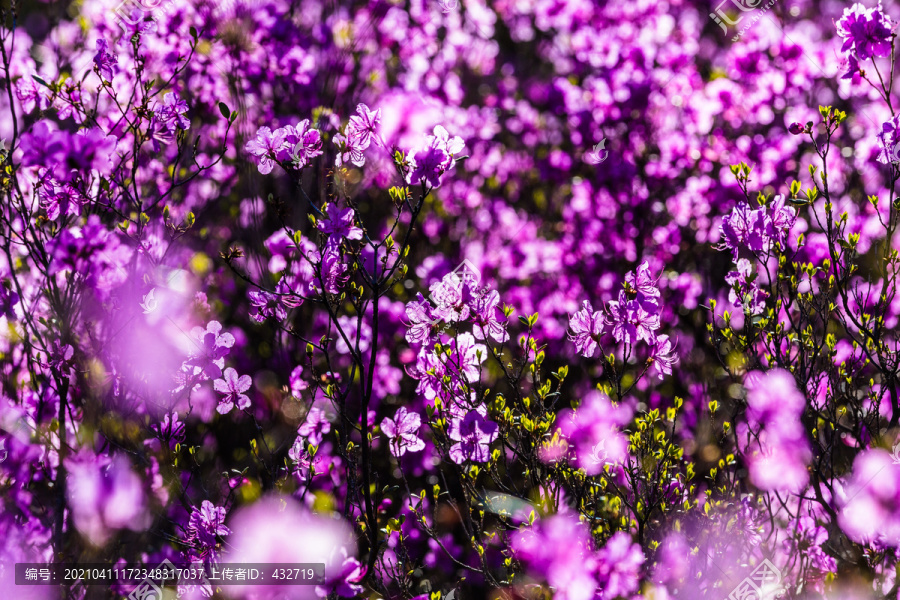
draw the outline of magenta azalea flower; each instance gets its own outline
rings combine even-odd
[[[304,422],[298,429],[298,434],[307,439],[309,444],[316,445],[321,444],[324,435],[331,431],[331,425],[324,410],[314,407],[309,410]]]
[[[282,148],[285,140],[285,133],[282,128],[273,133],[270,128],[265,126],[258,129],[256,139],[248,141],[245,145],[245,150],[258,159],[258,169],[261,174],[269,174],[273,169],[276,163],[273,159]]]
[[[891,33],[893,26],[891,20],[884,12],[880,1],[877,7],[866,9],[864,5],[857,3],[845,9],[842,18],[836,22],[837,34],[845,40],[841,50],[845,52],[853,52],[857,60],[864,61],[874,56],[879,57],[889,56],[891,51]]]
[[[655,343],[656,339],[655,331],[660,327],[660,315],[648,313],[637,299],[631,300],[627,299],[626,291],[621,291],[618,301],[609,301],[610,316],[608,320],[611,325],[614,338],[618,341],[633,345],[642,340],[650,344]]]
[[[99,38],[96,43],[96,48],[97,52],[94,57],[93,61],[102,78],[106,81],[112,81],[113,77],[113,67],[117,65],[117,57],[108,52],[109,47],[107,42],[104,38]]]
[[[395,414],[394,419],[386,418],[381,422],[381,430],[389,439],[389,445],[392,455],[399,458],[407,452],[417,452],[424,449],[426,443],[418,437],[418,431],[421,425],[421,418],[417,413],[409,411],[404,407],[400,407]]]
[[[377,131],[381,118],[381,110],[370,111],[368,107],[364,104],[357,105],[357,115],[351,116],[349,120],[348,130],[348,137],[355,142],[354,145],[363,151],[368,148],[372,142],[379,146],[384,146],[378,135]]]
[[[214,383],[214,389],[225,396],[220,400],[216,411],[222,414],[227,414],[233,409],[235,404],[241,411],[250,407],[250,400],[248,396],[243,393],[251,388],[252,380],[249,375],[244,375],[239,377],[235,369],[229,367],[224,370],[224,379],[217,379]]]
[[[662,379],[667,375],[672,375],[672,367],[679,360],[674,352],[674,348],[668,335],[658,335],[655,346],[649,359],[651,373],[655,372],[658,378]]]
[[[594,311],[592,305],[588,300],[583,300],[583,308],[570,317],[568,340],[573,341],[579,354],[589,358],[593,357],[597,349],[597,338],[603,333],[604,317],[600,311]]]
[[[329,236],[330,240],[337,242],[345,238],[349,240],[361,240],[363,237],[363,230],[354,224],[354,211],[351,207],[341,208],[332,202],[325,209],[325,217],[317,221],[317,225],[318,229]]]
[[[200,341],[201,345],[197,354],[184,361],[187,366],[194,367],[195,374],[202,374],[211,379],[221,378],[224,365],[224,357],[228,355],[235,342],[234,337],[229,333],[220,333],[223,329],[221,324],[217,321],[210,321],[205,330],[196,326],[191,332],[193,336]]]
[[[193,560],[206,560],[217,556],[216,550],[218,543],[218,537],[228,535],[232,532],[224,524],[226,516],[226,511],[224,507],[218,507],[208,500],[204,500],[199,510],[196,506],[192,508],[188,526],[186,543],[191,546],[189,553]]]
[[[497,438],[499,428],[497,424],[485,418],[477,411],[472,410],[463,418],[452,419],[449,434],[450,439],[457,442],[450,447],[450,457],[456,464],[461,464],[468,460],[475,462],[487,462],[490,458],[489,444]]]

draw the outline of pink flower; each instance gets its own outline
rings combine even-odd
[[[672,367],[678,360],[671,342],[668,335],[659,335],[656,340],[656,344],[649,359],[651,373],[655,372],[659,379],[663,379],[665,375],[672,375]]]
[[[368,107],[364,104],[357,105],[357,116],[351,116],[349,120],[348,133],[349,138],[355,140],[355,146],[363,150],[367,149],[372,142],[379,146],[384,146],[378,135],[377,131],[381,118],[381,110],[370,111]]]
[[[886,57],[890,55],[891,49],[891,32],[893,25],[890,18],[884,13],[880,1],[877,7],[866,9],[864,5],[857,3],[845,9],[842,17],[836,24],[837,34],[845,40],[841,50],[845,52],[852,51],[857,60],[864,61],[874,56]]]
[[[308,442],[313,445],[319,445],[322,441],[324,435],[330,432],[331,426],[324,411],[314,407],[309,410],[304,423],[298,429],[298,434],[303,437],[307,438]]]
[[[209,378],[216,379],[221,377],[224,364],[224,357],[228,355],[235,342],[234,337],[229,333],[221,333],[222,325],[216,321],[210,321],[205,330],[196,326],[191,332],[193,336],[201,342],[200,352],[185,361],[185,365],[194,368],[194,374],[203,374]]]
[[[583,300],[583,308],[570,317],[568,339],[574,343],[579,354],[589,358],[593,357],[597,349],[597,338],[603,333],[604,317],[600,311],[594,311],[592,305],[588,300]]]
[[[641,340],[653,345],[656,341],[655,331],[660,327],[660,315],[648,313],[638,299],[628,300],[625,290],[619,294],[619,301],[609,301],[609,321],[612,326],[613,337],[618,341],[633,345]]]
[[[273,133],[270,128],[263,126],[257,132],[257,139],[246,142],[245,150],[258,159],[258,169],[261,174],[269,174],[273,169],[276,163],[273,159],[282,148],[285,140],[285,133],[283,129],[279,129]]]
[[[115,530],[128,529],[135,531],[145,530],[151,523],[141,477],[134,472],[128,459],[121,455],[112,458],[83,455],[67,463],[68,471],[67,496],[75,526],[91,543],[100,547],[107,542]]]
[[[381,430],[390,440],[389,445],[392,455],[399,458],[407,452],[417,452],[424,449],[426,443],[418,437],[418,431],[421,425],[421,418],[417,413],[409,411],[404,407],[400,407],[395,414],[394,419],[385,418],[381,423]]]
[[[214,387],[216,391],[225,395],[219,402],[217,410],[220,414],[228,414],[233,408],[236,403],[240,411],[250,407],[250,400],[248,396],[244,394],[251,387],[252,381],[250,375],[244,375],[239,378],[235,369],[229,367],[224,370],[224,379],[217,379],[214,383]]]
[[[328,234],[330,239],[338,242],[343,239],[354,240],[360,240],[364,237],[362,229],[356,226],[354,222],[354,213],[353,209],[349,207],[343,208],[338,207],[337,204],[331,203],[325,208],[326,217],[317,221],[317,228],[324,233]]]
[[[855,458],[850,478],[839,491],[838,500],[842,507],[839,516],[839,524],[852,540],[865,544],[877,541],[892,547],[900,547],[900,466],[895,463],[889,453],[879,448],[864,451]]]

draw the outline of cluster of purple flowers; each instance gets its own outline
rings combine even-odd
[[[612,338],[618,342],[634,348],[641,340],[652,348],[647,364],[660,378],[671,373],[672,365],[678,360],[668,335],[656,335],[660,325],[660,291],[651,275],[648,261],[644,261],[637,269],[626,274],[624,285],[616,300],[612,300],[607,303],[605,312],[595,311],[588,300],[584,300],[582,308],[570,317],[568,337],[582,356],[592,358],[596,353],[607,327]]]

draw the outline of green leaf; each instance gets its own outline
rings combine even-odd
[[[231,114],[229,107],[223,102],[219,102],[218,105],[220,112],[225,119],[229,119]]]

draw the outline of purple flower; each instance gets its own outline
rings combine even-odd
[[[108,52],[109,45],[105,39],[101,38],[96,41],[96,48],[97,52],[92,60],[104,81],[112,81],[113,75],[113,67],[117,65],[117,57]]]
[[[434,136],[428,136],[425,146],[415,151],[411,152],[408,161],[410,165],[410,171],[407,177],[407,184],[417,184],[425,180],[433,189],[441,186],[441,176],[454,165],[453,157],[463,149],[464,143],[460,137],[455,136],[451,139],[445,128],[439,125],[434,128]]]
[[[883,546],[900,547],[900,512],[897,508],[900,504],[900,469],[890,454],[883,449],[866,449],[855,458],[850,478],[838,488],[838,501],[841,507],[839,515],[839,523],[844,532],[854,541],[864,544],[878,542]]]
[[[475,462],[487,462],[490,458],[489,444],[497,438],[499,428],[497,424],[484,418],[477,410],[471,410],[461,419],[452,419],[448,434],[451,440],[458,442],[451,446],[449,453],[452,460],[457,464],[461,464],[468,460]]]
[[[607,541],[605,546],[597,552],[597,562],[596,575],[599,584],[598,588],[602,590],[601,599],[608,599],[628,597],[637,590],[640,583],[641,565],[646,561],[639,545],[634,543],[631,537],[628,533],[621,531],[615,534]]]
[[[612,326],[612,334],[617,341],[632,345],[636,344],[639,340],[643,340],[649,344],[654,344],[656,340],[655,332],[660,326],[660,318],[658,314],[650,314],[637,299],[630,300],[626,297],[627,292],[623,290],[619,296],[619,301],[609,301],[609,322]]]
[[[420,292],[415,299],[406,304],[405,311],[406,316],[409,321],[405,338],[410,344],[417,343],[427,346],[433,339],[435,318],[432,313],[432,306],[424,297]]]
[[[43,185],[37,190],[41,206],[46,211],[48,219],[55,220],[61,217],[65,218],[71,214],[79,214],[82,202],[82,198],[78,191],[68,183],[59,182],[48,176],[43,181]],[[41,174],[42,176],[50,172],[44,169]]]
[[[857,3],[845,9],[842,18],[836,22],[837,34],[845,40],[841,50],[845,52],[853,52],[855,58],[862,62],[874,56],[883,57],[890,55],[892,38],[891,33],[893,26],[890,18],[885,14],[879,1],[878,6],[867,10],[864,5]]]
[[[234,337],[229,333],[221,333],[222,325],[216,321],[210,321],[205,330],[196,326],[191,333],[201,344],[199,353],[191,357],[184,363],[188,366],[194,367],[194,375],[202,373],[210,379],[217,379],[221,377],[224,366],[224,357],[228,355],[235,342]]]
[[[591,548],[591,535],[586,525],[570,514],[559,514],[537,520],[532,527],[524,527],[513,534],[511,543],[515,558],[523,563],[529,573],[544,580],[555,589],[554,600],[592,600],[597,598],[598,585],[594,573],[598,564]]]
[[[41,110],[45,110],[49,107],[50,103],[49,99],[42,89],[39,88],[31,76],[24,76],[16,82],[16,97],[21,102],[24,113],[30,113],[37,107]]]
[[[470,304],[474,299],[474,281],[465,274],[455,271],[445,275],[441,280],[430,285],[430,296],[435,304],[432,313],[437,319],[441,319],[447,323],[452,323],[468,319],[470,312]]]
[[[418,437],[418,431],[421,425],[421,419],[418,413],[409,411],[404,407],[399,407],[393,419],[385,418],[381,423],[381,430],[389,439],[389,445],[392,455],[399,458],[407,452],[417,452],[425,449],[425,442]]]
[[[792,122],[788,129],[791,134],[796,135],[802,134],[805,130],[804,126],[798,122]]]
[[[441,177],[451,162],[450,156],[443,150],[435,145],[432,145],[416,152],[411,160],[412,169],[406,181],[411,184],[417,184],[424,181],[433,188],[438,188],[441,184]]]
[[[338,243],[345,238],[349,240],[360,240],[364,237],[362,229],[356,226],[354,222],[354,212],[352,208],[340,208],[336,204],[332,203],[327,205],[324,218],[317,221],[317,226],[320,231],[329,235],[329,240]]]
[[[20,146],[22,150],[22,165],[47,168],[47,173],[58,181],[65,182],[71,181],[77,176],[86,177],[91,170],[96,170],[103,174],[107,174],[112,166],[111,157],[116,149],[117,137],[109,136],[99,129],[83,129],[76,133],[58,130],[55,124],[49,121],[43,120],[36,123],[31,130],[22,136]]]
[[[304,422],[298,429],[298,435],[306,438],[310,444],[317,446],[322,442],[324,435],[330,432],[331,426],[324,411],[313,406],[309,411]]]
[[[787,370],[774,369],[765,373],[751,372],[746,375],[744,384],[747,389],[747,423],[739,424],[737,431],[740,448],[748,465],[750,480],[759,488],[765,490],[776,490],[797,493],[803,489],[808,482],[807,465],[812,458],[801,417],[805,409],[805,396],[797,389],[795,379]]]
[[[381,110],[370,111],[368,107],[364,104],[357,105],[357,116],[350,116],[347,132],[349,138],[356,141],[355,146],[363,150],[367,149],[372,142],[379,146],[384,146],[377,133],[381,117]]]
[[[159,439],[168,443],[170,448],[174,449],[175,445],[184,441],[185,437],[185,424],[179,421],[178,412],[164,414],[163,422],[154,424],[151,427]]]
[[[651,277],[648,261],[643,261],[637,270],[627,273],[625,277],[626,286],[626,291],[629,298],[633,297],[648,314],[655,314],[659,313],[660,292],[656,285],[656,281]]]
[[[302,391],[308,389],[309,385],[303,377],[303,369],[302,365],[299,365],[293,369],[290,375],[289,381],[289,385],[292,396],[299,398]]]
[[[334,136],[333,141],[338,150],[335,162],[335,166],[339,168],[349,163],[361,168],[365,164],[365,158],[363,152],[364,149],[359,146],[360,139],[353,137],[348,137],[340,133]]]
[[[16,318],[14,306],[19,303],[20,298],[16,292],[12,289],[12,285],[10,281],[5,279],[0,279],[0,315],[5,316],[10,322]]]
[[[506,323],[499,320],[502,315],[505,322],[505,317],[499,307],[500,299],[499,291],[491,290],[476,297],[472,305],[472,310],[475,322],[473,327],[473,331],[476,338],[483,340],[489,336],[499,343],[505,342],[510,338],[506,328]]]
[[[47,354],[48,361],[46,366],[58,373],[63,374],[68,373],[74,353],[74,347],[68,344],[63,345],[59,340],[55,340],[52,349]]]
[[[341,598],[352,598],[364,592],[365,588],[361,584],[365,577],[368,568],[360,563],[355,557],[349,556],[345,548],[341,548],[340,552],[329,562],[327,569],[328,573],[323,584],[316,586],[315,591],[319,597],[324,598],[335,592]],[[338,557],[342,558],[339,568],[334,568]]]
[[[186,130],[190,128],[190,122],[184,115],[188,109],[186,101],[180,99],[172,92],[168,92],[163,96],[164,105],[156,109],[154,116],[156,119],[173,133],[178,129]]]
[[[103,546],[115,530],[128,528],[135,532],[145,530],[151,522],[141,477],[134,472],[128,459],[122,455],[111,459],[100,456],[80,455],[67,463],[68,475],[67,496],[75,527],[96,546]]]
[[[154,152],[158,153],[163,145],[167,145],[171,143],[175,140],[175,133],[163,122],[155,116],[151,119],[148,129],[148,135],[152,145]]]
[[[230,412],[236,404],[239,410],[243,410],[250,407],[250,398],[243,393],[250,389],[252,382],[250,375],[244,375],[239,377],[235,369],[229,367],[225,369],[223,379],[217,379],[214,383],[214,389],[218,392],[225,395],[220,400],[216,410],[221,414],[226,414]]]
[[[269,174],[273,169],[276,163],[273,159],[282,148],[285,141],[285,133],[283,129],[278,129],[273,133],[270,128],[265,126],[258,129],[256,139],[249,141],[245,144],[245,150],[258,159],[258,169],[261,174]]]
[[[558,417],[558,432],[575,451],[575,464],[589,475],[598,475],[607,464],[620,464],[626,460],[628,441],[618,429],[630,421],[632,412],[625,406],[613,404],[607,396],[596,390],[591,390],[577,409],[564,409]]]
[[[250,300],[252,309],[251,317],[257,322],[261,323],[269,318],[273,318],[279,321],[283,320],[288,316],[282,302],[282,297],[278,295],[264,290],[258,291],[249,291],[248,296]]]
[[[186,543],[191,545],[190,553],[192,560],[200,560],[215,559],[217,555],[216,550],[218,543],[217,537],[229,535],[231,531],[224,524],[226,516],[226,511],[224,507],[219,507],[204,499],[199,510],[196,506],[192,508],[188,526]]]
[[[435,398],[443,396],[443,378],[446,373],[446,366],[444,362],[436,356],[434,352],[428,351],[423,348],[417,356],[416,365],[409,369],[409,374],[419,380],[416,392],[423,395],[426,399],[433,404]]]
[[[878,138],[882,151],[878,156],[878,161],[883,164],[896,163],[900,162],[900,115],[897,115],[882,124],[882,130]]]
[[[656,339],[656,343],[648,360],[650,364],[650,373],[655,372],[660,381],[667,375],[671,375],[673,365],[679,360],[675,354],[673,346],[668,335],[659,335]]]
[[[770,221],[763,208],[753,210],[745,204],[738,204],[730,214],[723,219],[721,230],[724,237],[724,246],[732,251],[736,260],[740,251],[746,249],[755,253],[764,253],[769,251],[770,245]]]
[[[339,244],[334,243],[329,240],[326,244],[320,263],[322,276],[324,283],[324,291],[328,293],[336,294],[340,292],[340,288],[345,284],[348,277],[346,264],[343,262]]]
[[[488,355],[486,346],[482,344],[477,343],[473,335],[467,332],[458,335],[456,339],[450,341],[450,346],[453,350],[451,358],[444,359],[457,368],[459,373],[467,382],[472,383],[478,381],[480,374],[480,365],[486,360]]]
[[[287,126],[276,131],[275,136],[283,137],[284,143],[277,152],[277,157],[279,161],[292,163],[295,168],[302,169],[314,158],[323,154],[321,134],[318,130],[309,128],[310,120],[303,120],[295,126]]]
[[[229,522],[233,532],[229,538],[228,554],[221,560],[230,563],[325,563],[324,580],[331,584],[339,574],[354,585],[355,574],[344,569],[345,562],[336,557],[355,555],[356,549],[354,531],[343,519],[314,513],[292,497],[271,495],[239,509]],[[288,592],[292,600],[314,598],[313,590],[299,586],[288,586],[277,584],[261,584],[250,581],[245,585],[235,584],[228,589],[235,597],[282,598]],[[346,548],[344,555],[340,548]]]
[[[575,343],[577,351],[583,356],[590,358],[594,356],[598,346],[597,339],[603,332],[604,316],[600,311],[594,311],[592,305],[588,300],[583,300],[583,308],[570,317],[568,340]]]

